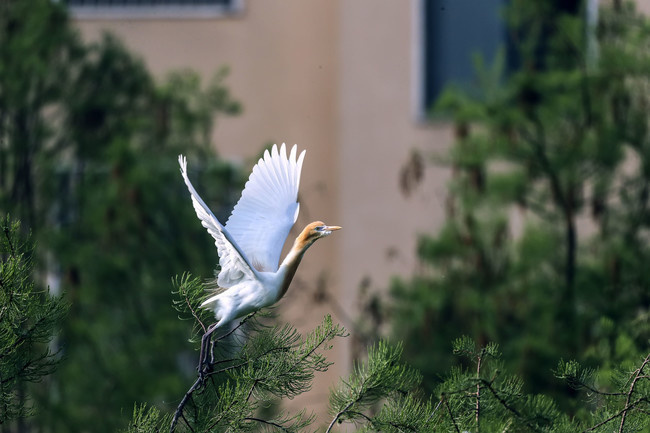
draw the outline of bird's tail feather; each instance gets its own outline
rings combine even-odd
[[[210,309],[215,310],[218,305],[219,301],[219,294],[212,296],[207,299],[201,303],[200,307],[202,308],[206,308]]]

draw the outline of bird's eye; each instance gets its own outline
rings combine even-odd
[[[314,229],[317,231],[323,231],[325,228],[325,226],[318,226]]]

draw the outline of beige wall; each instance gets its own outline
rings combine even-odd
[[[416,79],[413,69],[417,63],[417,28],[414,18],[415,2],[397,2],[389,0],[356,0],[346,2],[341,14],[340,75],[340,94],[338,112],[340,156],[340,211],[343,222],[350,228],[341,241],[341,280],[346,283],[344,296],[352,303],[358,283],[367,276],[376,288],[385,288],[391,276],[396,274],[409,275],[416,265],[414,254],[417,235],[438,226],[443,217],[447,171],[426,162],[424,183],[407,197],[399,189],[399,173],[415,148],[421,150],[426,159],[434,152],[444,153],[452,135],[448,127],[427,125],[418,121],[414,106]]]

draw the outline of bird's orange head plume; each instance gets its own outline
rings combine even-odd
[[[327,236],[333,232],[342,228],[338,226],[329,226],[321,221],[316,221],[307,225],[296,239],[295,246],[300,249],[310,245],[318,239]]]

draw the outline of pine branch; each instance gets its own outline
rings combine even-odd
[[[184,420],[183,412],[184,408],[189,400],[192,396],[195,391],[204,383],[204,377],[199,377],[185,394],[183,398],[179,404],[173,416],[172,421],[170,427],[170,433],[174,432],[178,421],[181,416]]]
[[[420,374],[399,362],[402,351],[401,346],[391,347],[386,342],[380,341],[377,345],[369,349],[367,363],[356,365],[348,380],[343,381],[341,386],[330,393],[330,403],[331,411],[335,414],[328,427],[326,433],[332,430],[335,423],[340,422],[344,416],[357,412],[362,408],[368,407],[378,401],[391,395],[405,396],[420,383]]]
[[[246,417],[245,420],[248,420],[258,422],[267,425],[269,425],[288,433],[291,433],[291,430],[288,429],[281,425],[271,421],[264,420],[259,418],[251,417]]]
[[[476,375],[477,380],[476,389],[476,407],[475,409],[476,413],[475,417],[476,429],[477,433],[479,433],[480,429],[480,388],[481,390],[480,374],[482,357],[480,354],[477,358],[477,362]]]
[[[203,375],[201,371],[199,371],[199,376],[193,384],[185,394],[174,413],[171,423],[170,428],[170,433],[174,432],[179,419],[182,416],[184,420],[183,411],[186,405],[194,393],[204,385],[207,376]],[[254,313],[248,316],[241,320],[239,324],[227,333],[220,337],[216,340],[219,341],[229,336],[238,329],[250,318],[254,315]]]
[[[328,315],[322,324],[301,342],[299,334],[289,325],[268,329],[264,328],[253,334],[240,350],[237,358],[215,361],[211,358],[208,363],[209,372],[205,373],[199,372],[199,376],[180,402],[174,414],[170,427],[170,433],[177,429],[179,419],[197,424],[203,421],[200,413],[189,421],[183,417],[187,406],[194,395],[202,395],[204,391],[211,390],[211,394],[194,403],[194,407],[200,409],[209,408],[206,415],[216,410],[218,414],[208,420],[207,430],[211,430],[225,422],[233,428],[244,428],[245,421],[261,422],[251,413],[258,403],[254,399],[258,392],[269,393],[283,397],[296,395],[308,389],[313,376],[313,372],[325,370],[329,365],[321,355],[316,355],[316,351],[333,338],[344,334],[344,330],[332,324],[331,319]],[[313,421],[298,414],[297,418],[288,418],[284,421],[272,420],[261,420],[266,424],[292,432]],[[227,373],[230,379],[221,387],[213,380],[221,373]],[[246,318],[234,329],[219,337],[218,341],[230,335],[253,315]],[[212,370],[213,366],[220,363],[230,363],[217,371]],[[218,400],[215,408],[212,395]]]
[[[36,382],[53,371],[58,362],[56,354],[49,351],[45,346],[51,339],[57,325],[64,316],[67,306],[60,298],[51,297],[47,291],[38,291],[32,277],[32,248],[29,243],[19,240],[19,223],[12,223],[7,217],[1,221],[4,236],[0,236],[0,271],[2,307],[0,311],[0,403],[2,407],[0,414],[0,424],[29,415],[32,411],[27,406],[28,399],[26,382]]]
[[[615,414],[611,416],[605,420],[583,431],[583,433],[593,431],[602,426],[617,418],[635,407],[639,404],[643,402],[650,402],[647,398],[643,397],[626,406]]]
[[[492,383],[488,381],[483,379],[482,382],[503,407],[512,413],[518,418],[523,421],[526,425],[534,431],[540,431],[535,425],[531,424],[529,420],[524,417],[517,409],[506,402],[492,386]]]
[[[191,314],[195,320],[196,321],[194,322],[199,324],[203,332],[204,333],[205,333],[207,329],[205,325],[200,318],[197,312],[190,301],[189,297],[185,295],[184,299],[187,307]]]
[[[215,419],[213,423],[209,426],[208,430],[211,430],[217,426],[225,416],[231,408],[235,405],[236,401],[236,400],[233,399],[225,410],[222,410],[220,416]]]
[[[583,388],[595,394],[603,396],[624,396],[628,393],[622,392],[608,392],[602,391],[590,384],[593,380],[594,371],[582,368],[576,361],[567,361],[569,362],[560,361],[557,368],[554,372],[556,377],[559,379],[565,380],[569,386],[575,389],[579,389]]]
[[[426,422],[428,423],[433,417],[439,408],[442,403],[442,399],[441,401],[440,399],[438,403],[431,413],[429,417],[428,417]]]
[[[457,433],[461,433],[459,426],[457,424],[450,406],[448,401],[446,398],[445,394],[443,393],[441,398],[442,398],[443,403],[444,402],[453,425]]]
[[[356,400],[352,401],[336,414],[329,425],[325,433],[330,433],[330,432],[334,425],[340,418],[340,417],[348,411],[353,405],[357,403],[361,400],[362,396],[360,395]]]
[[[632,397],[633,392],[634,392],[637,381],[646,376],[641,376],[643,370],[650,360],[650,352],[644,360],[641,365],[636,371],[627,394],[626,403],[626,407],[630,405],[630,401]],[[621,422],[618,432],[622,433],[625,424],[626,418],[628,412],[626,409],[622,414]]]

